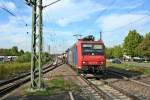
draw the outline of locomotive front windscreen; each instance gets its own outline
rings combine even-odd
[[[103,55],[104,53],[104,46],[101,44],[82,44],[82,54],[85,55]]]

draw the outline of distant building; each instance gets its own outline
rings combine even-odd
[[[17,60],[18,56],[0,56],[0,60],[1,62],[5,62],[16,61],[16,58]]]
[[[126,61],[131,61],[132,59],[132,57],[128,55],[123,55],[123,60]]]
[[[4,61],[4,56],[0,56],[0,61]]]

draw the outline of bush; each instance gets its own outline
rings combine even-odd
[[[26,53],[22,55],[17,58],[17,62],[30,62],[31,60],[31,54],[27,52],[28,53]]]
[[[14,62],[16,63],[12,62],[14,63],[0,63],[0,79],[4,79],[13,74],[24,72],[27,72],[30,68],[30,63],[22,63]]]
[[[43,52],[42,58],[43,56],[42,60],[43,64],[48,63],[46,62],[52,61],[52,56],[45,52],[44,54]]]

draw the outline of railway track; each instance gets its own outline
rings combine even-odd
[[[102,80],[97,80],[97,77],[92,78],[86,77],[87,76],[83,74],[81,76],[81,74],[79,75],[82,80],[87,84],[88,84],[88,86],[92,89],[86,89],[92,92],[93,93],[91,93],[93,97],[94,95],[94,100],[140,100],[139,98],[135,96],[130,94],[130,95],[126,93],[123,91],[117,89],[111,86]],[[71,67],[74,71],[75,69]],[[93,100],[93,98],[91,99]],[[101,79],[101,76],[100,77]]]
[[[100,80],[97,80],[97,76],[95,77],[96,76],[92,77],[94,78],[88,77],[85,75],[84,74],[80,75],[79,75],[83,81],[84,80],[91,88],[89,91],[95,91],[94,94],[96,98],[100,98],[106,100],[116,100],[114,99],[121,100],[150,100],[146,98],[143,98],[143,97],[129,91],[127,91],[123,89],[118,87],[119,86],[115,86],[111,83],[116,82],[122,80],[128,80],[127,76],[126,79],[124,75],[123,77],[122,75],[118,73],[116,74],[116,73],[112,75],[115,76],[116,76],[121,78],[117,78],[113,80],[113,78],[110,78],[111,81],[110,81],[103,79],[105,76],[105,75],[102,75],[98,76]],[[106,75],[108,79],[109,79],[109,77],[107,73]],[[110,76],[113,76],[110,74],[109,72]],[[95,100],[99,100],[101,99],[97,99]]]
[[[110,70],[106,73],[111,74],[124,78],[122,79],[125,79],[129,81],[135,82],[136,83],[150,88],[150,84],[143,82],[137,80],[137,79],[144,78],[144,77],[137,76],[135,77],[130,78],[126,76],[128,74],[120,72],[114,70]]]
[[[1,98],[5,95],[9,93],[20,86],[30,81],[30,72],[23,74],[18,77],[16,77],[12,79],[7,80],[0,83],[0,98]],[[43,69],[43,74],[44,74],[52,70],[61,65],[63,64],[61,63],[57,63],[53,64],[45,65],[45,67]]]
[[[102,81],[94,79],[89,78],[91,79],[89,79],[84,76],[85,75],[80,75],[80,76],[91,88],[95,90],[99,97],[101,97],[101,99],[108,100],[116,100],[114,99],[121,100],[131,100],[134,98],[129,96],[128,96],[125,94],[112,87],[107,84],[106,84]],[[99,100],[98,98],[97,100]]]
[[[109,74],[119,77],[123,78],[121,79],[117,79],[113,81],[107,81],[103,80],[105,83],[114,88],[118,90],[123,92],[125,94],[131,97],[132,97],[137,100],[149,100],[150,98],[150,93],[148,92],[150,88],[150,84],[144,83],[146,82],[139,81],[136,79],[143,78],[145,77],[136,76],[138,77],[126,77],[128,76],[127,73],[120,72],[112,70],[110,70],[106,72],[108,73],[106,74]]]
[[[134,99],[138,100],[140,99],[131,95],[128,95],[122,91],[115,88],[109,85],[105,82],[103,81],[105,80],[97,80],[97,78],[100,79],[97,77],[101,77],[99,78],[103,77],[101,76],[96,77],[98,76],[95,77],[93,74],[93,78],[91,77],[87,77],[86,74],[80,74],[79,77],[89,86],[84,88],[89,88],[90,86],[90,89],[86,89],[92,93],[88,93],[88,94],[92,94],[93,98],[92,96],[92,100],[94,99],[95,100],[136,100]],[[71,67],[74,71],[78,74],[75,69]]]

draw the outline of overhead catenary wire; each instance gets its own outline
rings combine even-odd
[[[108,5],[108,7],[104,8],[97,17],[99,17],[99,18],[106,12],[111,8],[109,7],[111,7],[115,4],[117,0],[112,0]],[[92,26],[92,25],[93,24],[89,25]],[[102,31],[101,29],[100,31]],[[95,24],[95,23],[94,22],[94,24]]]
[[[25,21],[16,14],[9,9],[8,9],[3,0],[0,2],[1,4],[0,8],[12,16],[19,20],[22,20],[20,22],[24,24],[24,26],[27,26],[25,27],[29,26]]]
[[[47,5],[43,6],[43,8],[45,8],[54,4],[62,0],[57,0]]]
[[[8,8],[5,4],[5,2],[3,0],[0,2],[1,4],[0,8],[15,18],[19,20],[19,23],[20,21],[23,25],[24,26],[27,28],[25,29],[28,30],[27,27],[30,26],[30,25],[26,23],[24,19],[18,16],[19,15],[13,12],[9,9]],[[29,32],[27,31],[27,35]],[[13,2],[13,1],[12,0],[12,2]],[[18,12],[17,11],[17,13],[18,13]]]
[[[133,23],[136,23],[145,19],[146,18],[148,17],[146,16],[144,16],[140,18],[129,23],[122,26],[116,28],[108,31],[103,31],[106,32],[113,32],[117,30],[121,29]],[[148,16],[150,16],[149,14]]]
[[[100,15],[99,16],[100,18],[103,14],[103,13],[107,12],[116,2],[118,0],[113,0],[108,6],[108,7],[101,11]]]
[[[3,7],[0,7],[2,9],[11,15],[15,17],[16,17],[16,15],[7,9]]]
[[[26,22],[23,18],[18,17],[19,20],[23,21],[24,25],[28,26],[32,26],[30,24]],[[24,10],[16,10],[18,14],[17,15],[17,16],[22,15],[23,12],[24,14]],[[21,9],[23,7],[18,5],[17,5],[17,9]],[[17,4],[17,3],[16,0],[9,0],[11,1]],[[21,1],[22,1],[23,4],[25,2],[22,0],[18,0]]]
[[[51,49],[52,49],[53,53],[57,53],[59,51],[57,50],[57,45],[56,45],[58,43],[58,41],[56,41],[56,33],[53,32],[53,33],[51,34],[51,44],[53,44],[53,45],[51,45]],[[52,5],[62,0],[58,0],[53,2],[47,5],[43,6],[43,8],[45,8]],[[46,13],[45,14],[48,20],[51,20],[49,19],[50,18],[49,15]],[[46,9],[44,11],[46,11]],[[44,26],[46,26],[44,25]],[[53,33],[54,33],[54,34]],[[53,34],[53,35],[52,35]]]

